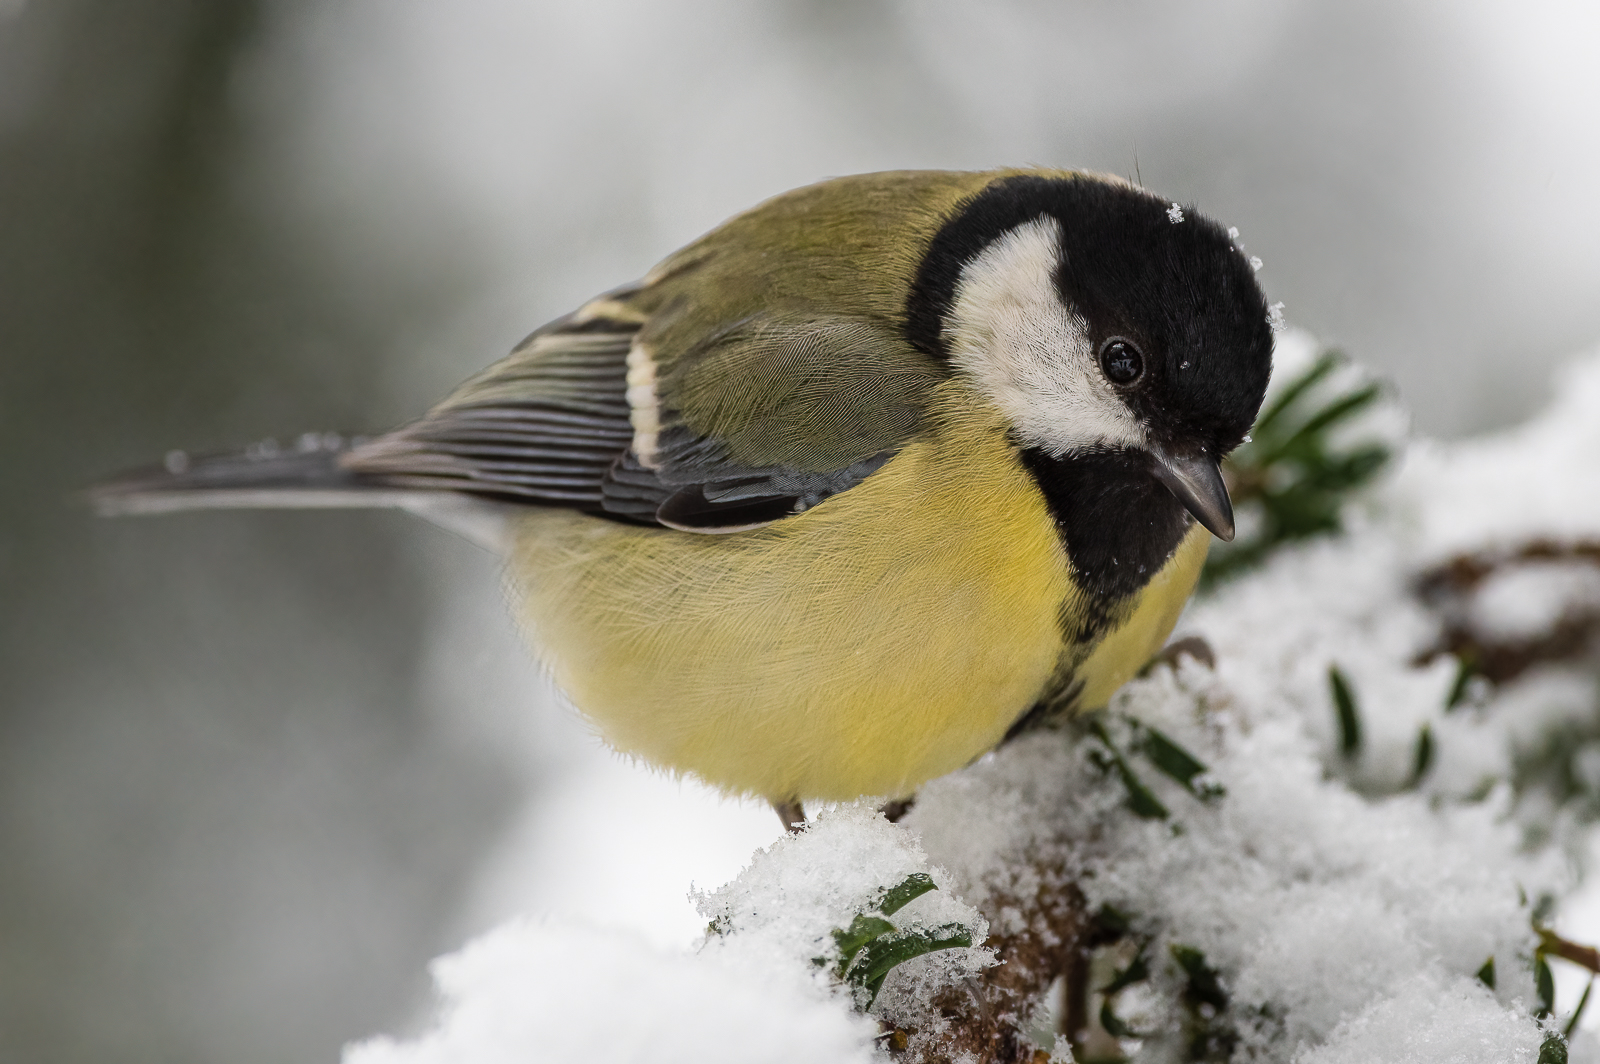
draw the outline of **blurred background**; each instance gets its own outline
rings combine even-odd
[[[96,522],[71,496],[77,487],[178,446],[201,452],[309,430],[379,431],[409,417],[531,330],[767,195],[830,175],[886,168],[1048,163],[1118,172],[1238,227],[1287,317],[1392,378],[1423,432],[1452,437],[1512,423],[1538,407],[1559,361],[1600,341],[1600,16],[1592,4],[1270,0],[1205,3],[903,0],[591,0],[559,4],[485,0],[0,0],[0,1061],[328,1061],[345,1041],[411,1023],[428,1002],[425,962],[514,911],[552,911],[631,927],[660,943],[688,943],[698,924],[683,889],[720,884],[778,830],[764,806],[725,802],[612,757],[543,688],[501,606],[494,559],[423,524],[392,514],[217,514]]]

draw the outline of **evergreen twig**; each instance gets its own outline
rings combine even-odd
[[[1259,563],[1275,548],[1287,542],[1340,530],[1342,507],[1351,494],[1371,481],[1392,457],[1389,446],[1377,441],[1341,447],[1336,434],[1381,397],[1382,387],[1370,381],[1351,388],[1340,388],[1332,378],[1346,360],[1340,352],[1325,351],[1308,369],[1292,380],[1260,415],[1247,441],[1224,462],[1224,472],[1240,522],[1240,538],[1214,549],[1201,580],[1206,586]]]

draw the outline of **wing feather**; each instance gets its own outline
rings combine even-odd
[[[914,350],[887,322],[857,317],[770,313],[749,315],[712,331],[686,351],[658,351],[642,341],[653,319],[628,301],[652,294],[645,286],[606,298],[533,334],[505,359],[468,382],[417,422],[355,448],[341,460],[344,468],[387,485],[452,490],[530,504],[576,507],[598,515],[698,532],[734,532],[805,511],[870,476],[919,430],[930,392],[943,372]],[[637,422],[651,428],[645,457],[635,450]],[[651,386],[630,388],[630,367],[637,379],[643,365]],[[657,313],[672,314],[671,299]]]
[[[344,460],[345,468],[398,485],[462,491],[533,503],[603,508],[601,485],[610,466],[631,445],[633,432],[626,395],[626,358],[638,324],[591,319],[575,323],[571,317],[546,327],[524,341],[506,359],[469,381],[421,420],[355,449]]]

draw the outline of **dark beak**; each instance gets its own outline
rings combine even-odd
[[[1204,455],[1182,456],[1169,454],[1157,447],[1151,447],[1150,452],[1154,460],[1154,474],[1201,524],[1223,541],[1232,541],[1235,533],[1234,517],[1230,499],[1220,469],[1220,462]]]

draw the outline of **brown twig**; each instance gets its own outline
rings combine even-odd
[[[1540,951],[1553,956],[1559,957],[1595,973],[1600,973],[1600,949],[1571,942],[1544,928],[1539,928]]]
[[[994,949],[1000,962],[965,985],[947,988],[931,1002],[944,1022],[921,1030],[890,1031],[888,1045],[897,1056],[917,1064],[966,1059],[981,1064],[1032,1064],[1049,1056],[1033,1044],[1026,1033],[1029,1018],[1042,1005],[1044,996],[1059,976],[1085,975],[1088,967],[1079,962],[1089,947],[1094,927],[1081,893],[1058,869],[1041,876],[1042,884],[1032,900],[991,896],[982,907],[991,923],[997,925],[1001,910],[1021,910],[1028,918],[1022,931],[991,936],[985,944]],[[1069,1016],[1074,995],[1084,996],[1082,987],[1068,987]]]
[[[1489,577],[1507,569],[1531,563],[1572,562],[1600,567],[1600,543],[1591,541],[1563,542],[1535,540],[1513,550],[1462,554],[1422,574],[1414,584],[1418,597],[1441,615],[1443,623],[1440,641],[1417,657],[1420,665],[1445,652],[1470,663],[1473,670],[1496,685],[1510,681],[1538,663],[1571,661],[1593,655],[1600,641],[1600,611],[1579,608],[1554,619],[1546,631],[1529,638],[1494,638],[1477,630],[1471,621],[1468,607],[1473,595]]]

